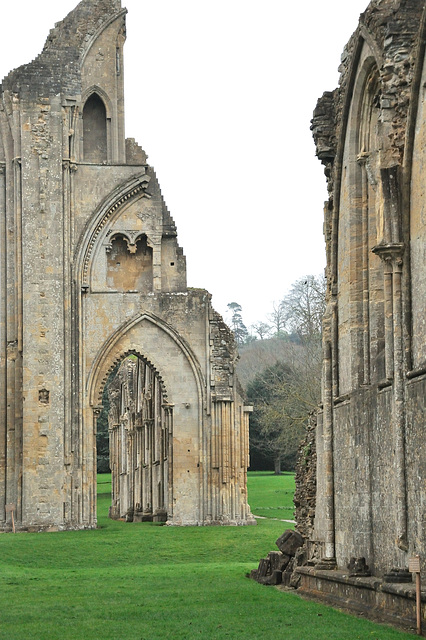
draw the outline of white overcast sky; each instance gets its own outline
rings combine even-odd
[[[240,303],[246,325],[265,319],[275,301],[280,300],[297,278],[324,271],[325,257],[322,227],[326,188],[322,165],[316,158],[309,125],[318,96],[337,87],[340,56],[368,0],[261,0],[121,0],[128,10],[125,58],[126,106],[126,137],[134,137],[145,150],[156,172],[168,207],[177,225],[180,243],[188,260],[188,286],[206,288],[213,294],[213,305],[223,314],[229,301]],[[78,4],[77,0],[17,0],[2,7],[2,36],[0,40],[0,79],[12,69],[32,60],[42,49],[50,28]]]

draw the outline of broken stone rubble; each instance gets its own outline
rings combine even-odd
[[[304,543],[303,537],[297,531],[288,529],[275,541],[279,551],[271,551],[268,555],[266,559],[261,559],[257,570],[252,570],[250,574],[251,578],[264,585],[275,585],[284,584],[285,586],[296,587],[297,585],[298,576],[293,576],[295,566],[297,566],[296,557],[297,553],[302,547]]]

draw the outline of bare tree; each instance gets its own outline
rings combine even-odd
[[[251,423],[251,446],[254,451],[267,453],[274,465],[275,472],[279,473],[282,461],[286,460],[286,466],[294,464],[299,442],[308,423],[308,416],[318,405],[320,398],[321,367],[322,361],[321,338],[322,319],[325,305],[325,279],[307,276],[294,283],[290,291],[279,305],[274,305],[274,311],[281,327],[281,318],[285,317],[285,327],[288,333],[297,337],[297,343],[285,341],[286,349],[280,352],[282,360],[278,362],[278,351],[275,351],[275,364],[269,365],[256,374],[247,388],[248,397],[254,405],[254,411]],[[276,338],[263,343],[284,343]],[[249,345],[243,355],[245,361],[250,350]],[[258,356],[255,361],[260,363],[262,358]]]
[[[261,340],[265,339],[269,334],[271,330],[271,326],[268,324],[264,322],[259,322],[254,324],[250,327],[251,329],[259,338]]]
[[[302,341],[318,340],[321,335],[322,320],[325,310],[325,298],[326,282],[323,276],[314,277],[312,274],[297,280],[292,286],[290,291],[283,299],[280,304],[281,309],[283,314],[285,327],[288,332],[297,334]]]
[[[275,331],[275,335],[279,335],[283,333],[285,329],[285,310],[282,306],[282,302],[273,302],[273,308],[272,312],[268,315],[268,319],[271,323]]]

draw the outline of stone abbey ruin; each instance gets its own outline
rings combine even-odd
[[[312,124],[318,157],[325,166],[329,195],[325,208],[325,230],[327,257],[327,306],[323,329],[323,393],[316,434],[317,464],[316,513],[308,533],[307,566],[298,569],[302,590],[337,603],[355,603],[366,610],[387,611],[413,622],[415,601],[412,576],[408,571],[409,561],[419,554],[424,578],[426,566],[426,410],[426,271],[426,106],[426,10],[424,0],[373,0],[360,18],[359,25],[342,54],[339,88],[322,96],[317,105]]]
[[[103,401],[107,404],[112,472],[112,518],[165,521],[173,525],[254,524],[247,502],[248,414],[235,372],[237,353],[232,334],[212,307],[207,291],[187,289],[185,258],[177,240],[177,232],[144,151],[124,134],[123,53],[126,11],[119,0],[84,0],[51,31],[40,57],[6,76],[0,89],[0,527],[10,531],[12,506],[18,529],[43,530],[96,527],[96,428]],[[415,596],[409,562],[419,555],[422,574],[426,578],[426,475],[425,438],[426,352],[426,201],[426,57],[426,10],[424,0],[371,0],[343,54],[339,88],[321,97],[311,122],[319,159],[324,163],[330,197],[325,207],[327,302],[323,335],[323,402],[301,449],[296,497],[299,534],[278,539],[280,551],[261,563],[260,577],[279,572],[303,592],[384,616],[414,621]]]
[[[116,373],[108,392],[113,494],[112,517],[167,521],[171,525],[254,524],[247,502],[246,473],[248,462],[248,414],[235,373],[236,347],[231,332],[211,306],[211,296],[204,290],[187,289],[185,256],[178,243],[176,227],[163,200],[157,180],[143,150],[124,134],[123,48],[126,36],[125,15],[120,0],[84,0],[51,31],[42,53],[32,62],[8,74],[0,88],[0,527],[10,531],[12,506],[18,528],[30,531],[96,527],[96,429],[106,382]]]

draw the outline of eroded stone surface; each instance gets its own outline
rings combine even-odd
[[[124,140],[123,48],[126,34],[125,13],[119,0],[84,0],[51,31],[42,53],[31,63],[9,73],[0,88],[0,293],[0,529],[10,528],[4,505],[14,503],[17,526],[32,529],[96,527],[96,423],[101,407],[103,389],[111,373],[124,358],[132,355],[144,370],[137,379],[147,381],[128,405],[121,403],[111,419],[114,497],[113,517],[165,519],[172,525],[254,523],[247,503],[246,474],[248,463],[248,414],[234,370],[237,353],[233,336],[211,305],[211,296],[205,291],[186,288],[186,258],[178,243],[176,226],[166,206],[155,174],[142,148],[132,139]],[[127,473],[135,462],[137,472]],[[150,459],[145,457],[147,441]]]
[[[307,590],[323,589],[330,594],[349,589],[362,599],[361,575],[372,571],[374,589],[383,590],[382,576],[404,577],[409,558],[419,553],[424,574],[426,551],[426,474],[424,428],[426,385],[426,287],[425,264],[426,229],[425,188],[426,122],[424,108],[426,75],[425,52],[425,5],[423,0],[374,0],[369,4],[342,56],[340,87],[320,98],[311,123],[319,158],[324,164],[330,197],[325,206],[325,234],[327,254],[327,308],[324,320],[323,400],[316,431],[317,476],[316,509],[314,525],[306,555],[309,561],[315,549],[316,570],[305,569],[301,574]],[[353,577],[345,576],[332,587],[324,583],[327,570],[336,568],[344,573],[349,565]],[[378,594],[371,601],[381,602]]]

